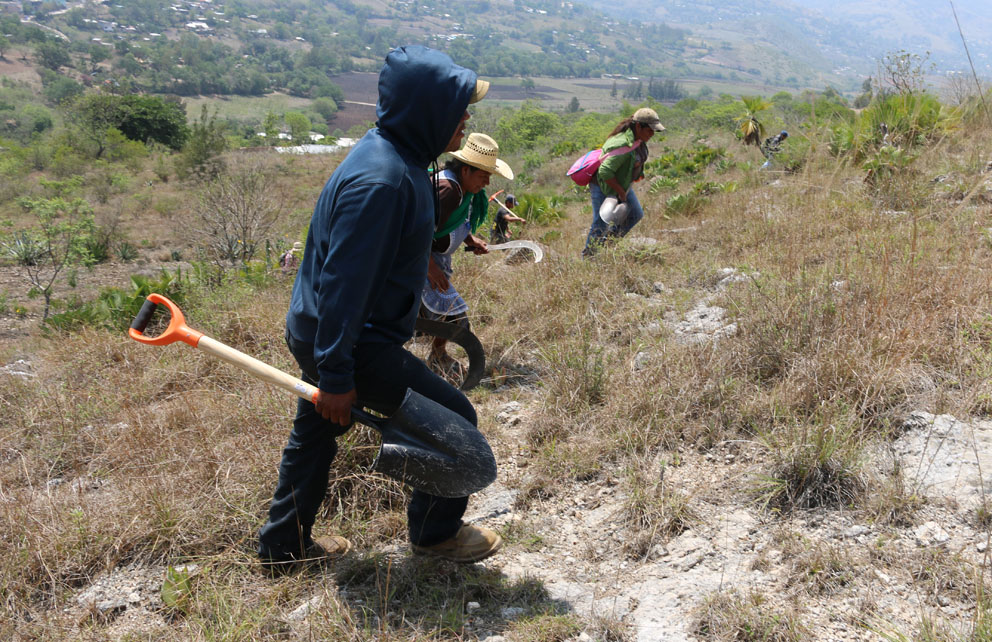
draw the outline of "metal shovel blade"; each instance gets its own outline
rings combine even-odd
[[[495,458],[487,441],[474,425],[459,414],[408,388],[403,404],[388,418],[378,418],[353,408],[353,417],[375,429],[381,434],[382,444],[372,468],[379,472],[429,494],[447,498],[465,497],[481,490],[495,481],[497,473]]]
[[[543,258],[543,250],[538,244],[531,241],[523,240],[515,240],[500,244],[488,245],[488,250],[508,250],[522,248],[530,249],[535,255],[535,263],[539,263]]]

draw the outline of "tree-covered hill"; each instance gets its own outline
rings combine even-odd
[[[41,69],[46,86],[56,83],[67,92],[66,78],[83,85],[109,84],[130,90],[190,96],[205,94],[260,96],[276,91],[303,98],[342,98],[331,78],[346,71],[376,71],[390,48],[402,43],[418,43],[445,50],[457,61],[487,76],[599,77],[604,74],[628,76],[759,83],[781,87],[836,86],[848,90],[857,85],[830,73],[836,58],[819,49],[806,30],[816,25],[754,22],[752,32],[760,36],[743,43],[714,31],[703,35],[671,26],[634,8],[619,11],[605,4],[598,8],[579,3],[544,0],[439,0],[384,2],[378,0],[313,2],[268,0],[216,2],[181,0],[168,4],[147,0],[124,2],[33,2],[10,6],[0,19],[4,36],[0,50],[12,48]]]
[[[127,81],[136,90],[183,95],[208,93],[254,95],[279,90],[301,97],[337,97],[328,76],[351,70],[376,70],[389,49],[401,43],[420,43],[447,50],[460,62],[490,76],[524,75],[596,77],[604,73],[650,73],[661,69],[660,62],[683,54],[686,33],[663,25],[634,26],[606,18],[589,8],[536,1],[526,5],[478,1],[462,2],[359,4],[343,0],[328,2],[251,2],[210,3],[186,0],[169,5],[146,0],[123,3],[74,4],[57,11],[55,3],[24,4],[24,18],[14,12],[3,16],[3,32],[9,34],[9,45],[29,45],[40,66],[72,76],[85,83]],[[52,51],[57,37],[40,26],[58,30],[71,40]]]

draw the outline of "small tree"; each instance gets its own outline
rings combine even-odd
[[[216,122],[216,111],[213,116],[209,115],[205,104],[201,110],[199,121],[192,124],[187,142],[180,157],[177,161],[177,172],[182,179],[193,175],[205,178],[211,178],[220,174],[224,169],[223,163],[219,156],[227,147],[227,143],[224,133],[224,124]]]
[[[90,64],[95,70],[99,64],[110,57],[110,53],[105,46],[94,44],[90,46],[88,53],[90,56]]]
[[[30,284],[29,296],[42,296],[45,303],[42,321],[46,320],[49,314],[54,286],[60,275],[71,270],[74,266],[87,264],[90,259],[85,244],[95,230],[92,209],[83,199],[77,198],[70,200],[62,196],[51,198],[24,198],[19,201],[20,206],[37,217],[37,226],[20,232],[3,244],[4,253],[22,267],[25,278]]]
[[[572,98],[566,107],[566,113],[577,113],[580,109],[580,105],[579,101],[577,97],[573,96]]]
[[[107,145],[108,131],[118,126],[120,121],[119,108],[120,98],[111,94],[97,93],[81,95],[66,108],[66,119],[82,137],[94,146],[90,150],[95,158],[99,159],[103,154]]]
[[[760,146],[764,133],[764,127],[757,118],[757,114],[769,108],[772,105],[759,97],[742,96],[741,98],[744,108],[744,112],[741,116],[737,118],[738,128],[738,134],[746,145],[751,145]]]
[[[876,81],[878,94],[892,93],[903,94],[922,93],[926,88],[926,74],[935,68],[935,64],[929,62],[930,51],[923,55],[913,54],[903,50],[887,53],[879,62],[879,71]]]
[[[264,118],[262,128],[270,144],[274,144],[278,141],[279,126],[278,128],[279,118],[273,111],[269,111]]]
[[[149,95],[130,95],[120,98],[120,122],[117,126],[126,137],[144,143],[155,141],[176,150],[182,149],[189,132],[186,122],[185,106],[180,102]]]
[[[856,109],[862,109],[866,107],[871,103],[873,96],[873,88],[872,77],[869,77],[864,80],[862,84],[862,92],[855,100],[853,104]]]
[[[50,41],[46,41],[41,43],[36,47],[36,51],[40,64],[53,71],[58,71],[61,66],[69,66],[71,62],[67,47]]]
[[[295,143],[305,143],[309,142],[309,132],[311,128],[311,120],[304,114],[299,112],[291,111],[284,114],[284,120],[290,128],[291,137]]]
[[[81,84],[70,78],[55,73],[49,70],[45,69],[41,71],[43,90],[43,94],[48,102],[53,105],[58,105],[71,102],[83,93],[84,89]]]
[[[10,46],[10,42],[8,38],[4,35],[0,33],[0,58],[5,60],[4,53],[8,50]]]
[[[337,105],[333,99],[328,97],[319,97],[313,101],[312,109],[317,113],[327,122],[331,121],[334,117],[338,109]]]
[[[219,174],[215,180],[205,184],[198,196],[196,210],[200,223],[200,232],[207,241],[209,255],[219,265],[244,265],[251,261],[282,209],[282,201],[274,190],[270,173],[265,165],[257,158],[247,157],[229,172]]]

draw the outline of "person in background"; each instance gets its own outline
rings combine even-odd
[[[464,133],[468,105],[481,99],[490,86],[473,72],[457,65],[444,53],[420,46],[405,46],[389,52],[379,76],[376,126],[365,134],[327,180],[314,209],[287,316],[286,342],[301,368],[303,379],[319,388],[315,404],[300,398],[287,445],[283,450],[276,489],[269,508],[268,520],[259,531],[257,552],[264,570],[275,575],[297,568],[301,561],[337,557],[352,547],[341,535],[314,537],[311,530],[327,490],[330,466],[337,452],[337,438],[351,428],[351,406],[358,405],[385,415],[394,414],[409,388],[462,416],[477,427],[476,410],[463,394],[428,369],[425,364],[402,347],[413,335],[435,227],[436,197],[427,168],[444,151],[457,149]],[[498,551],[503,542],[495,531],[462,522],[469,498],[442,498],[414,489],[408,509],[409,538],[414,552],[464,563],[482,560]]]
[[[646,143],[657,133],[665,130],[656,112],[649,108],[639,108],[631,117],[620,122],[610,134],[602,148],[604,154],[622,148],[629,148],[629,151],[604,158],[593,180],[589,183],[593,217],[582,254],[585,257],[592,256],[607,238],[623,238],[643,217],[643,210],[632,188],[633,183],[643,177],[643,170],[648,154]],[[598,215],[606,196],[613,196],[621,203],[626,203],[628,210],[627,218],[621,223],[615,225],[606,222]]]
[[[777,135],[767,138],[760,147],[761,152],[765,156],[766,160],[760,169],[764,169],[769,167],[775,155],[781,152],[781,145],[789,136],[788,132],[784,130]]]
[[[485,134],[471,133],[461,150],[451,152],[452,157],[436,177],[440,214],[431,249],[427,278],[422,293],[421,318],[456,324],[469,330],[468,305],[451,283],[453,253],[463,245],[476,254],[488,254],[488,244],[475,233],[485,220],[488,213],[488,200],[484,190],[493,172],[510,181],[514,176],[510,167],[498,158],[499,148],[495,140]],[[428,363],[436,372],[457,377],[461,366],[446,351],[447,339],[434,337]]]
[[[517,200],[513,194],[508,194],[501,206],[497,200],[498,208],[490,235],[490,239],[493,244],[500,244],[509,241],[512,235],[509,230],[509,223],[514,222],[526,223],[526,220],[515,215],[512,211],[517,206]]]
[[[304,247],[302,242],[296,240],[291,249],[284,253],[279,260],[279,264],[281,271],[285,274],[295,271],[299,264],[300,258],[303,252]]]

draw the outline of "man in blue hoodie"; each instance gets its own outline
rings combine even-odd
[[[268,521],[259,532],[258,554],[267,571],[276,572],[295,567],[300,560],[338,556],[351,548],[350,542],[339,536],[312,537],[312,525],[327,489],[329,467],[337,451],[336,439],[350,428],[351,405],[360,405],[388,415],[399,407],[408,387],[458,413],[477,426],[477,416],[469,400],[401,346],[413,336],[435,225],[435,196],[427,168],[442,152],[458,150],[464,131],[468,105],[481,99],[490,86],[473,72],[454,64],[446,54],[420,46],[405,46],[389,52],[379,77],[378,122],[355,146],[326,183],[315,206],[288,313],[286,340],[303,373],[302,378],[320,388],[316,404],[300,399],[290,438],[283,454]],[[498,533],[461,522],[469,498],[441,498],[415,490],[408,511],[409,534],[414,552],[462,562],[475,562],[494,554],[502,544]]]

